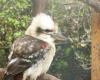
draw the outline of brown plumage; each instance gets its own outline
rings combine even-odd
[[[7,68],[7,72],[5,74],[5,79],[3,80],[11,80],[7,78],[12,78],[12,76],[14,76],[20,73],[22,73],[34,64],[34,65],[38,63],[37,62],[45,58],[44,54],[45,55],[49,51],[50,47],[47,43],[41,40],[40,40],[28,35],[23,35],[25,36],[21,37],[14,41],[12,48],[12,53],[13,53],[10,58],[10,62],[8,64]]]
[[[12,58],[18,57],[21,58],[28,58],[28,56],[35,55],[33,54],[40,50],[48,47],[48,43],[44,42],[45,41],[40,40],[28,35],[25,35],[21,37],[14,41],[13,45],[12,46],[12,51],[13,53]],[[44,46],[45,46],[45,47],[44,48]],[[37,54],[38,54],[38,53],[37,52]]]

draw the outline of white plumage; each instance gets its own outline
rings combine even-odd
[[[42,74],[47,72],[50,66],[56,51],[54,40],[50,35],[44,33],[43,35],[43,33],[39,35],[37,35],[36,30],[37,27],[41,27],[43,29],[49,29],[54,31],[55,33],[55,28],[54,23],[51,17],[45,14],[41,13],[42,14],[38,14],[35,18],[34,17],[32,23],[31,24],[28,29],[27,29],[25,33],[26,35],[30,35],[44,41],[48,43],[49,46],[50,44],[51,48],[47,54],[45,55],[45,59],[40,61],[36,64],[34,65],[33,63],[33,66],[29,68],[29,69],[25,71],[24,75],[23,80],[25,80],[27,76],[31,75],[31,80],[34,80],[32,79],[36,80],[37,76],[41,75]]]

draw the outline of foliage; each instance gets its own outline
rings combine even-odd
[[[26,0],[21,0],[23,1],[19,0],[0,0],[0,53],[7,55],[8,55],[10,48],[11,45],[15,38],[16,38],[22,35],[28,26],[28,23],[30,19],[31,13],[31,7],[30,2],[29,2]],[[3,51],[5,53],[2,53],[2,49]],[[3,56],[0,57],[2,59]],[[2,61],[1,59],[0,61]]]
[[[61,29],[63,33],[67,38],[68,39],[67,43],[63,44],[61,48],[59,48],[57,54],[58,54],[55,58],[54,64],[52,65],[51,70],[51,71],[57,75],[62,77],[62,80],[90,80],[90,75],[91,59],[91,42],[90,38],[91,24],[91,11],[89,7],[88,6],[77,1],[67,2],[66,4],[62,1],[64,3],[61,3],[61,0],[57,0],[59,1],[54,1],[54,4],[57,4],[52,6],[53,9],[51,9],[53,14],[51,14],[55,17],[54,19],[58,22]]]
[[[91,52],[90,48],[91,42],[90,38],[91,24],[91,11],[89,7],[87,5],[83,4],[76,0],[72,1],[64,0],[50,0],[48,7],[48,12],[53,16],[55,21],[58,23],[61,30],[68,40],[66,43],[57,46],[57,53],[55,57],[54,61],[50,68],[49,73],[53,74],[58,77],[59,77],[63,80],[90,80],[90,68]],[[2,67],[6,65],[7,57],[9,53],[11,45],[16,38],[24,34],[24,32],[28,26],[30,21],[31,21],[32,15],[31,5],[32,5],[30,1],[26,0],[0,0],[0,67]],[[1,63],[4,62],[6,63]]]

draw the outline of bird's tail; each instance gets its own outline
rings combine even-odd
[[[1,80],[14,80],[13,75],[9,75],[5,74],[3,79]]]

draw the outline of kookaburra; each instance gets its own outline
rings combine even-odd
[[[63,40],[66,38],[62,36],[62,35],[58,33],[58,28],[55,24],[53,20],[49,15],[42,13],[39,14],[35,17],[33,19],[31,24],[26,31],[24,36],[21,37],[14,41],[13,46],[12,44],[11,52],[8,58],[9,58],[9,62],[7,66],[7,71],[6,69],[4,80],[13,80],[14,75],[21,73],[23,73],[23,80],[27,80],[25,79],[30,78],[30,80],[36,80],[38,76],[39,76],[47,72],[55,55],[56,50],[55,45],[55,41],[59,40],[57,41]]]

